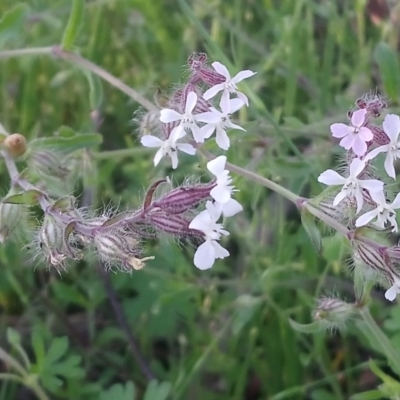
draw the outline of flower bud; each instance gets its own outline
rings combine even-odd
[[[12,157],[16,158],[22,155],[26,152],[27,148],[27,142],[24,136],[20,134],[16,133],[15,133],[6,137],[4,141],[3,142],[3,146]]]
[[[73,236],[71,236],[72,230],[70,226],[65,224],[61,219],[56,218],[51,214],[46,214],[43,220],[42,226],[39,232],[38,239],[40,247],[45,256],[46,261],[52,266],[63,268],[66,258],[79,259],[81,254],[78,254],[77,249],[73,247]]]
[[[198,205],[199,202],[208,199],[210,196],[210,192],[215,186],[215,180],[209,184],[202,185],[202,184],[190,186],[181,186],[173,190],[153,203],[153,206],[161,209],[168,214],[180,214]]]
[[[0,243],[4,243],[13,233],[15,233],[18,228],[22,218],[23,210],[24,212],[23,206],[15,204],[4,203],[0,203]]]
[[[93,244],[95,245],[99,258],[105,263],[106,267],[110,269],[115,265],[119,266],[120,269],[126,272],[132,272],[132,270],[138,270],[144,267],[144,262],[155,257],[148,257],[141,259],[139,258],[141,251],[139,247],[139,242],[132,233],[127,233],[120,230],[115,230],[104,233],[98,232],[93,239]]]
[[[340,299],[327,297],[322,297],[324,298],[319,299],[316,307],[312,314],[314,321],[319,322],[324,330],[325,329],[333,330],[337,329],[341,330],[345,328],[345,324],[353,317],[355,313],[355,309],[354,304],[348,303]]]

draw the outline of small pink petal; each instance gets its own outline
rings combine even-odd
[[[330,126],[330,129],[333,137],[338,138],[342,138],[346,136],[350,133],[350,128],[346,125],[342,123],[335,123]]]
[[[341,140],[339,144],[341,146],[347,150],[351,149],[353,146],[354,141],[355,137],[355,135],[350,133]]]
[[[351,122],[354,127],[360,127],[364,124],[367,111],[366,109],[361,109],[354,112],[353,113],[351,118]]]
[[[358,135],[363,141],[368,142],[372,140],[373,140],[373,134],[370,129],[365,127],[361,127],[359,131]]]
[[[355,154],[360,157],[364,155],[366,153],[367,149],[367,147],[366,142],[361,139],[359,135],[355,135],[353,143],[352,148]]]

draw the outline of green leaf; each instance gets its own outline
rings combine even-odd
[[[21,337],[19,333],[17,331],[10,327],[8,327],[7,330],[7,339],[11,346],[19,345],[21,341]]]
[[[3,203],[17,204],[32,205],[38,204],[37,203],[40,196],[44,195],[43,193],[37,190],[28,190],[19,194],[11,195],[2,200]]]
[[[0,21],[0,47],[8,40],[14,37],[20,37],[23,30],[23,26],[28,15],[30,10],[29,6],[25,3],[20,3],[15,5],[12,9],[4,13],[3,17]]]
[[[305,208],[304,207],[301,213],[301,219],[303,226],[311,240],[318,253],[321,253],[322,246],[321,235],[319,230],[315,222],[315,217]]]
[[[45,137],[36,139],[31,141],[30,144],[32,148],[43,149],[55,149],[64,153],[68,153],[85,148],[89,148],[97,146],[102,143],[102,135],[95,133],[91,134],[81,134],[70,137]]]
[[[396,52],[386,43],[380,42],[376,47],[374,53],[374,58],[378,65],[384,89],[388,97],[395,100],[398,99],[399,93],[400,84],[399,69],[399,64]]]
[[[171,390],[172,385],[168,382],[162,382],[159,384],[155,379],[148,384],[144,397],[144,400],[166,400]]]
[[[289,322],[292,327],[293,328],[297,331],[304,333],[314,333],[321,332],[320,324],[318,322],[314,322],[309,324],[301,324],[291,319],[289,319]]]
[[[349,400],[376,400],[385,398],[383,393],[379,390],[373,390],[369,391],[353,395],[354,396],[351,396]]]
[[[96,75],[87,70],[82,70],[84,73],[88,81],[89,87],[89,99],[91,110],[96,110],[100,108],[103,98],[103,86],[100,78]]]
[[[135,386],[133,382],[129,381],[130,382],[126,382],[125,386],[122,384],[115,384],[108,389],[107,391],[103,391],[100,396],[99,400],[134,400],[136,396]]]
[[[68,341],[67,337],[63,337],[59,338],[55,338],[52,342],[49,349],[48,350],[46,355],[45,360],[47,367],[51,367],[51,363],[52,364],[60,359],[66,352],[68,348]]]
[[[85,3],[85,0],[73,0],[71,12],[68,22],[63,35],[61,47],[67,51],[71,49],[75,41],[78,36],[80,30],[83,23]]]
[[[75,198],[72,196],[66,196],[55,201],[52,206],[52,209],[56,209],[61,211],[64,212],[73,210],[75,202]]]

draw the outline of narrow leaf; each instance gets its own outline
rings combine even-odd
[[[321,331],[320,326],[321,325],[317,322],[315,322],[308,324],[301,324],[291,319],[289,319],[289,322],[293,329],[295,329],[297,331],[304,333],[316,333]]]
[[[2,200],[3,203],[18,204],[30,205],[34,205],[38,203],[38,198],[43,195],[43,193],[37,190],[29,190],[24,192],[17,194],[9,196]]]
[[[8,39],[15,37],[20,37],[24,22],[29,12],[29,7],[25,2],[17,4],[11,9],[5,13],[0,21],[0,46],[4,44]]]
[[[71,12],[69,20],[63,35],[62,42],[62,46],[63,50],[67,50],[67,51],[71,49],[76,39],[77,38],[83,22],[84,14],[85,0],[73,0]]]
[[[57,149],[57,150],[65,153],[69,153],[85,148],[91,148],[96,146],[102,143],[102,135],[95,133],[91,134],[84,134],[76,135],[72,137],[45,137],[36,139],[31,141],[30,144],[33,148],[48,149]]]
[[[321,235],[319,230],[315,222],[315,217],[305,208],[304,207],[301,213],[301,219],[303,226],[311,240],[318,253],[321,253],[322,247]]]
[[[374,53],[374,58],[378,65],[384,89],[388,97],[394,100],[398,99],[400,86],[399,68],[399,64],[396,52],[386,43],[380,42],[376,47]]]

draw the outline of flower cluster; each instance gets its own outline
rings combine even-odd
[[[331,125],[332,137],[341,139],[339,145],[347,150],[346,167],[343,176],[331,169],[322,172],[318,178],[319,182],[334,188],[335,192],[332,203],[336,210],[335,217],[340,218],[347,223],[350,229],[354,229],[366,226],[375,230],[397,232],[396,210],[400,208],[400,193],[393,198],[386,181],[390,178],[397,179],[394,164],[395,160],[400,157],[400,117],[393,114],[386,115],[381,126],[372,122],[386,106],[379,96],[367,96],[355,102],[359,108],[349,113],[349,124],[337,123]],[[400,292],[400,275],[389,256],[391,250],[379,248],[373,249],[374,245],[370,243],[360,247],[359,243],[355,244],[358,254],[366,265],[375,269],[393,285],[385,294],[387,299],[394,300],[396,293]],[[385,153],[384,170],[389,178],[383,177],[379,180],[378,168],[373,164],[380,153]]]
[[[216,145],[223,150],[229,150],[230,142],[227,129],[246,130],[232,121],[230,116],[244,106],[249,104],[248,99],[244,94],[238,91],[237,84],[244,79],[252,76],[256,73],[245,69],[232,78],[226,67],[219,62],[214,62],[209,67],[205,53],[195,53],[187,60],[190,71],[188,82],[181,88],[174,92],[166,107],[160,110],[159,125],[153,125],[153,134],[146,134],[141,137],[141,142],[143,146],[158,148],[154,158],[155,167],[164,156],[171,158],[172,168],[176,169],[178,165],[178,150],[193,156],[196,152],[196,147],[215,134]],[[227,257],[230,253],[217,242],[221,237],[229,234],[218,221],[222,217],[230,217],[241,211],[242,207],[232,196],[234,189],[229,172],[225,168],[227,160],[225,156],[220,156],[208,162],[207,167],[214,178],[211,184],[204,210],[194,217],[190,223],[186,225],[187,217],[182,215],[184,211],[171,217],[170,212],[163,209],[163,218],[159,215],[158,207],[153,205],[148,215],[153,224],[157,221],[164,228],[174,220],[177,225],[173,233],[181,232],[203,238],[203,243],[197,248],[194,258],[194,263],[196,267],[203,270],[211,268],[215,260]],[[157,204],[164,204],[165,199]]]
[[[218,62],[212,63],[212,67],[208,66],[206,54],[194,54],[189,58],[188,63],[191,73],[188,81],[183,88],[176,90],[172,95],[166,108],[161,109],[160,113],[158,129],[155,129],[154,135],[147,134],[141,137],[142,146],[159,148],[154,158],[154,164],[157,165],[164,156],[170,156],[174,170],[178,165],[178,150],[191,155],[195,154],[196,150],[193,144],[179,142],[190,133],[196,145],[208,139],[215,133],[216,143],[221,149],[226,150],[230,147],[230,140],[227,134],[228,129],[246,130],[231,121],[231,115],[248,103],[247,97],[237,90],[237,84],[244,79],[252,76],[256,73],[249,70],[242,71],[232,78],[225,66]],[[210,87],[203,93],[204,86]],[[213,103],[218,102],[218,109]],[[220,100],[216,99],[220,93]]]

